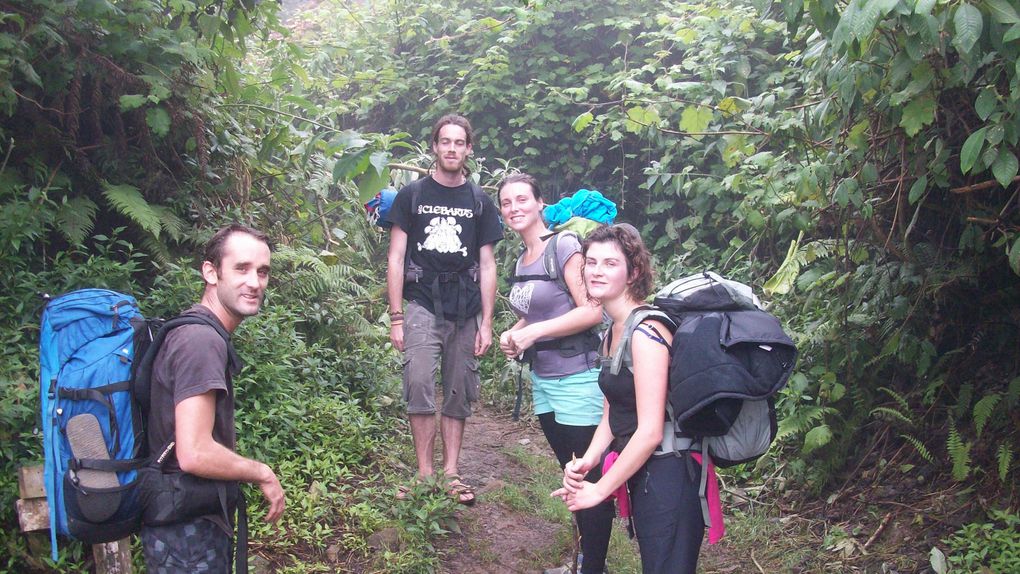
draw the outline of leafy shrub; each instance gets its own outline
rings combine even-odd
[[[1006,511],[993,509],[988,512],[988,521],[971,523],[964,526],[951,536],[943,541],[949,548],[948,562],[953,567],[952,571],[969,572],[977,572],[986,569],[991,572],[1014,572],[1020,564],[1020,516]]]

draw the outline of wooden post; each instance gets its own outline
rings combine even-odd
[[[21,530],[27,533],[49,529],[49,513],[44,486],[44,473],[42,465],[18,468],[18,478],[20,499],[15,502]],[[130,536],[114,542],[92,545],[93,555],[96,565],[96,574],[132,574]]]
[[[97,574],[132,574],[132,569],[130,543],[130,537],[113,542],[93,545],[92,548],[96,566]]]

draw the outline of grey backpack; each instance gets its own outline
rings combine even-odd
[[[704,272],[674,281],[658,292],[652,306],[639,307],[627,318],[620,343],[609,367],[611,374],[617,374],[622,367],[631,368],[629,345],[634,328],[646,319],[659,319],[673,332],[668,383],[667,410],[672,428],[672,437],[668,431],[663,443],[677,452],[684,450],[699,450],[705,458],[701,480],[701,492],[705,517],[708,525],[707,506],[704,502],[708,460],[723,468],[757,459],[767,451],[777,432],[774,397],[785,385],[795,365],[797,349],[776,318],[765,311],[748,286],[710,272]]]

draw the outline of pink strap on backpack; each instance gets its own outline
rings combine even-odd
[[[715,544],[721,540],[725,534],[725,529],[721,507],[720,494],[717,477],[715,471],[715,466],[709,457],[709,465],[707,471],[709,474],[706,489],[706,495],[711,525],[708,530],[708,540],[709,544]],[[703,464],[702,454],[691,451],[691,455],[698,464]]]
[[[629,495],[627,488],[626,481],[608,496],[611,499],[616,499],[618,504],[618,513],[621,518],[629,518],[631,514]],[[605,457],[602,471],[604,476],[608,472],[619,456],[618,452],[610,451]]]

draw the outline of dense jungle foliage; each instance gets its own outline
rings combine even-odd
[[[1020,11],[1015,0],[706,0],[511,1],[507,0],[323,2],[306,6],[247,0],[0,0],[0,339],[0,569],[46,568],[14,527],[15,467],[42,457],[36,426],[38,296],[94,284],[142,294],[144,313],[169,314],[195,300],[201,283],[188,256],[223,222],[238,220],[265,228],[279,243],[266,312],[242,326],[238,347],[250,365],[239,385],[241,449],[278,467],[292,497],[284,524],[269,528],[254,520],[253,541],[284,557],[342,532],[343,550],[370,562],[365,537],[387,523],[415,524],[406,555],[384,557],[411,570],[428,568],[429,535],[443,530],[445,507],[419,517],[395,516],[374,486],[391,465],[382,453],[399,424],[397,357],[387,349],[382,302],[385,238],[365,221],[361,204],[384,186],[400,186],[429,163],[426,133],[437,116],[455,110],[471,118],[477,134],[472,174],[491,186],[506,169],[529,170],[556,194],[597,188],[619,204],[622,220],[636,223],[656,254],[661,279],[710,268],[760,287],[801,348],[801,362],[779,404],[780,440],[772,455],[738,474],[759,473],[821,497],[849,486],[945,490],[976,494],[973,520],[1015,521],[1020,418],[1020,235],[1018,157],[1020,153]],[[991,563],[966,552],[976,537],[962,531],[942,548],[959,568]],[[86,569],[82,547],[70,545],[59,568]],[[486,371],[498,379],[503,363],[493,358]],[[505,259],[517,249],[507,240],[499,251]]]

